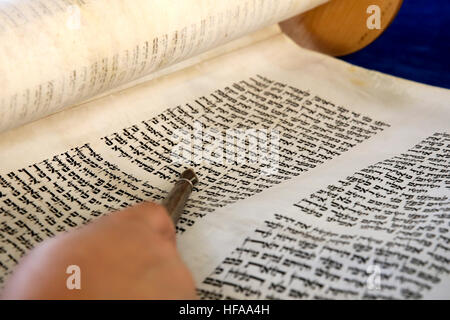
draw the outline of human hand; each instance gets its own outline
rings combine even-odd
[[[151,203],[144,203],[134,207],[108,215],[80,228],[45,241],[24,257],[7,283],[2,298],[7,299],[196,299],[194,282],[190,273],[177,252],[175,238],[175,228],[164,207]],[[77,265],[80,269],[81,289],[69,290],[66,283],[70,275],[65,272],[70,265]]]

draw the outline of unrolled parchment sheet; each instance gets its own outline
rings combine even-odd
[[[268,39],[179,71],[8,131],[0,136],[0,288],[23,255],[45,239],[80,226],[101,216],[143,200],[160,201],[186,166],[193,166],[200,180],[177,226],[179,252],[194,276],[200,297],[209,299],[228,298],[251,299],[332,298],[336,299],[449,298],[448,250],[449,168],[450,111],[448,107],[450,91],[399,79],[353,66],[327,56],[302,49],[281,33]],[[279,134],[279,146],[271,156],[278,164],[278,171],[268,174],[262,172],[265,156],[258,162],[242,160],[243,152],[237,142],[224,144],[229,152],[240,152],[234,161],[211,162],[211,134],[242,128],[250,125],[249,136],[256,127]],[[182,142],[176,128],[186,128],[192,150],[199,145],[205,148],[202,157],[193,162],[178,164],[173,152]]]

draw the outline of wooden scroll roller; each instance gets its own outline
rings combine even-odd
[[[403,0],[329,0],[331,1],[305,13],[280,23],[281,29],[298,44],[306,48],[334,56],[340,56],[349,54],[358,51],[371,43],[379,36],[383,33],[393,20],[401,7]],[[377,5],[381,10],[381,29],[371,29],[367,28],[367,20],[371,14],[366,11],[372,5]]]

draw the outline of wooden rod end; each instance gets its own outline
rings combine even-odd
[[[371,43],[384,32],[391,23],[400,9],[403,0],[331,0],[331,1],[303,14],[299,15],[280,23],[281,29],[298,44],[306,48],[334,56],[343,56],[357,51],[365,47]],[[367,22],[370,17],[372,23],[375,12],[370,9],[368,13],[368,8],[374,5],[380,9],[380,29],[369,29]]]

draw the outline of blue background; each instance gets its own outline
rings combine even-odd
[[[340,58],[350,63],[396,76],[440,87],[450,88],[450,0],[405,0],[395,20],[383,34],[370,45],[359,52]]]

